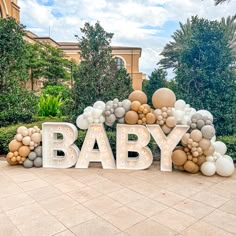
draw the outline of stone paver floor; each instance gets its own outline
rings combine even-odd
[[[108,170],[104,170],[97,166],[87,169],[49,169],[41,168],[25,169],[20,166],[11,167],[4,161],[0,161],[0,236],[40,236],[45,235],[68,236],[78,235],[91,236],[110,236],[114,235],[119,236],[130,235],[139,236],[159,235],[163,236],[180,235],[193,236],[198,235],[217,236],[236,235],[236,172],[230,179],[217,176],[211,177],[205,177],[200,174],[192,175],[176,171],[169,173],[160,172],[158,163],[154,163],[150,169],[142,171]]]

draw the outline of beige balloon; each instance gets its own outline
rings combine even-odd
[[[10,151],[13,152],[17,151],[22,145],[22,142],[20,142],[16,140],[12,140],[9,144],[8,146]]]
[[[27,157],[28,156],[30,152],[30,148],[27,146],[23,146],[19,148],[19,155],[22,157]]]
[[[140,90],[136,90],[134,91],[130,94],[128,98],[131,102],[136,101],[138,101],[142,104],[146,104],[147,102],[147,97],[145,93],[142,91]]]
[[[174,105],[176,101],[176,97],[173,91],[167,88],[160,88],[153,94],[152,99],[152,103],[155,108],[159,109],[163,107],[174,107]]]
[[[35,143],[40,143],[42,138],[40,133],[33,133],[31,137],[31,140]]]

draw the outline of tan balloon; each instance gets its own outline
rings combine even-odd
[[[185,152],[182,150],[175,150],[172,154],[172,161],[175,165],[180,166],[184,165],[187,160],[187,156]]]
[[[215,151],[215,149],[213,145],[211,145],[208,150],[204,151],[204,155],[209,156],[211,156]]]
[[[191,161],[187,161],[184,165],[184,169],[188,172],[192,173],[196,168],[195,166],[197,165],[195,163]]]
[[[192,131],[190,135],[190,137],[191,137],[193,141],[198,142],[202,139],[202,135],[201,131],[200,131],[196,129]]]
[[[11,152],[9,152],[6,157],[6,158],[10,158],[10,159],[15,155]]]
[[[156,121],[156,116],[152,113],[148,113],[146,116],[147,125],[148,124],[154,124]]]
[[[173,91],[167,88],[160,88],[153,94],[152,99],[152,103],[154,107],[158,109],[158,108],[167,107],[174,107],[174,105],[176,101],[176,97]]]
[[[134,91],[130,94],[128,98],[131,102],[136,101],[138,101],[142,104],[146,104],[147,102],[147,97],[145,93],[142,91],[140,90],[136,90]]]
[[[184,135],[181,140],[182,144],[187,145],[188,143],[188,139],[190,138],[190,134],[188,133],[184,134]]]
[[[9,144],[8,147],[9,145],[9,149],[11,152],[15,152],[16,151],[22,146],[22,142],[20,142],[16,140],[12,140]]]
[[[12,161],[12,159],[14,160],[13,158],[10,158],[8,156],[6,156],[6,159],[7,161],[10,165],[17,165],[17,161],[15,160],[15,161]],[[14,157],[15,158],[15,157]]]
[[[20,140],[21,142],[23,138],[22,134],[16,134],[15,139],[20,142]]]
[[[141,105],[142,104],[138,101],[133,101],[131,104],[130,108],[132,111],[136,111],[136,113],[139,109]]]
[[[26,130],[28,129],[24,126],[20,126],[19,128],[18,126],[17,132],[18,134],[22,134],[23,129],[24,130]]]
[[[199,143],[199,147],[200,147],[204,150],[208,150],[210,148],[211,144],[211,143],[209,139],[202,138],[204,139],[201,139]]]
[[[134,111],[128,111],[125,115],[125,122],[128,124],[136,124],[138,121],[138,114]]]
[[[195,167],[193,171],[191,172],[194,174],[200,171],[198,170],[200,169],[198,165],[196,164],[195,163]]]
[[[166,121],[166,125],[171,128],[175,127],[176,125],[176,121],[175,117],[171,116],[167,118]]]
[[[163,124],[165,125],[161,126],[162,129],[165,134],[169,134],[171,131],[171,127],[170,129],[167,125]]]
[[[19,151],[19,155],[22,157],[27,157],[28,156],[30,152],[30,148],[27,146],[24,146],[20,147]]]
[[[35,143],[40,143],[41,142],[41,138],[42,138],[40,133],[33,133],[31,136],[31,140]]]
[[[151,112],[151,109],[149,105],[147,104],[143,104],[143,106],[146,110],[147,109],[148,112]]]
[[[197,165],[201,166],[206,160],[206,157],[203,155],[202,155],[198,157],[198,160]]]
[[[23,138],[22,143],[27,146],[28,145],[30,145],[31,139],[29,136],[27,136]]]

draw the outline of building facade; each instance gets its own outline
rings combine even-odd
[[[141,56],[142,49],[138,47],[130,47],[112,46],[112,54],[116,61],[118,68],[125,67],[132,80],[132,86],[134,90],[142,90],[142,82],[146,79],[146,75],[139,71],[139,60]],[[78,63],[80,62],[80,58],[78,46],[78,42],[57,42],[49,37],[40,37],[32,32],[27,30],[26,32],[25,40],[31,43],[39,42],[44,43],[48,43],[60,49],[64,52],[66,59],[73,60]],[[20,21],[20,13],[19,8],[17,4],[17,0],[0,0],[0,17],[5,17],[9,16],[13,17],[18,21]],[[33,86],[36,90],[42,88],[42,82],[36,80]],[[29,81],[27,87],[31,88],[32,86]]]

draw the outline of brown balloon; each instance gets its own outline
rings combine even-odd
[[[152,113],[148,113],[146,116],[147,125],[148,124],[154,124],[156,121],[156,116]]]
[[[128,124],[137,124],[138,121],[138,117],[139,118],[137,113],[134,111],[128,111],[125,115],[125,122]]]
[[[27,157],[28,156],[30,152],[30,148],[27,146],[23,146],[19,148],[19,155],[22,157]]]
[[[184,165],[184,168],[186,171],[191,173],[195,171],[194,170],[197,168],[195,166],[197,165],[195,163],[191,161],[187,161]]]
[[[132,111],[136,111],[136,113],[139,109],[141,105],[142,104],[138,101],[133,101],[131,104],[130,108]]]
[[[198,157],[198,162],[196,163],[200,166],[206,161],[206,157],[203,155],[202,155]]]
[[[138,101],[142,104],[146,104],[147,102],[147,97],[145,93],[142,91],[140,90],[136,90],[134,91],[130,94],[128,98],[131,102],[136,101]]]
[[[12,140],[9,144],[8,146],[10,151],[13,152],[18,151],[18,149],[22,146],[22,142],[16,141],[18,140]]]
[[[180,166],[184,165],[187,160],[187,156],[185,152],[182,150],[175,150],[172,154],[172,161],[175,165]]]
[[[159,109],[163,107],[174,107],[174,105],[176,101],[176,97],[173,91],[167,88],[160,88],[153,94],[152,98],[152,102],[153,106],[157,109]]]

